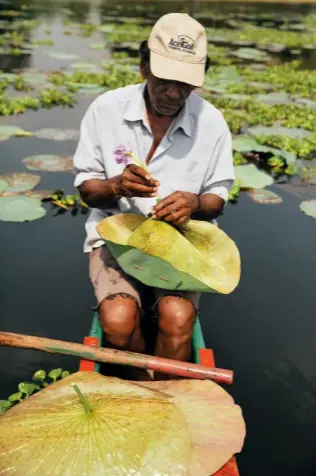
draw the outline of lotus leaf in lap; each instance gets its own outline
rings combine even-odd
[[[130,214],[120,214],[104,219],[96,228],[125,272],[133,276],[146,284],[167,289],[190,290],[205,292],[216,292],[227,294],[233,291],[238,284],[240,277],[240,259],[239,252],[235,244],[224,232],[214,225],[207,222],[192,220],[187,223],[176,228],[165,222]]]

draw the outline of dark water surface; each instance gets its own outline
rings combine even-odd
[[[238,459],[241,476],[272,476],[280,474],[303,476],[316,475],[316,314],[315,297],[316,271],[316,221],[302,214],[299,209],[301,199],[278,189],[285,201],[279,206],[255,205],[246,195],[242,195],[237,205],[227,205],[224,216],[220,218],[220,225],[236,242],[241,252],[242,264],[242,278],[238,289],[230,296],[205,295],[202,300],[201,319],[207,344],[214,349],[218,366],[235,369],[235,383],[229,390],[243,409],[248,431],[245,447]],[[85,216],[58,215],[48,207],[49,211],[44,219],[24,224],[0,223],[0,282],[1,330],[81,342],[88,331],[91,318],[90,306],[95,303],[88,279],[87,257],[82,252]],[[82,2],[43,2],[36,2],[42,22],[37,34],[48,26],[53,29],[54,50],[63,50],[81,55],[81,60],[92,60],[96,56],[105,58],[104,52],[83,51],[83,38],[76,36],[69,38],[62,36],[62,6],[71,10],[73,21],[99,20],[110,10],[110,2],[103,2],[101,8]],[[4,398],[14,391],[18,382],[30,378],[34,371],[44,368],[62,367],[72,371],[78,367],[78,360],[61,356],[11,348],[0,350],[0,397]],[[36,154],[72,155],[77,144],[73,141],[59,142],[33,138],[16,138],[0,143],[0,173],[26,171],[21,162],[24,156]],[[18,118],[0,118],[0,124],[15,124],[30,130],[51,127],[78,129],[84,112],[92,99],[84,96],[73,110],[57,108],[47,111],[29,112]],[[42,172],[41,189],[63,188],[71,193],[74,176],[70,174]],[[308,6],[285,7],[281,6],[224,5],[217,1],[217,8],[229,11],[278,11],[309,12]],[[61,63],[45,56],[45,48],[37,51],[22,67],[58,69]],[[176,11],[181,7],[197,9],[200,2],[175,3],[159,2],[161,11]]]

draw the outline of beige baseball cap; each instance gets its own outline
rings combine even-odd
[[[154,25],[149,37],[148,44],[150,51],[150,66],[152,74],[158,78],[183,82],[200,88],[204,84],[205,69],[205,65],[207,57],[207,37],[204,27],[198,22],[187,14],[176,13],[173,13],[162,16]]]

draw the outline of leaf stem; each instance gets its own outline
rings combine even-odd
[[[78,386],[77,385],[73,383],[72,386],[73,388],[77,394],[81,404],[82,404],[85,410],[86,414],[88,414],[92,412],[93,411],[87,399],[80,390]]]

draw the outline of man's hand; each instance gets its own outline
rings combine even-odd
[[[199,200],[198,195],[194,194],[195,193],[177,191],[165,198],[160,201],[158,205],[153,208],[152,217],[155,219],[160,219],[171,223],[175,225],[180,225],[187,221],[191,218],[191,215],[197,211],[199,207]]]
[[[136,165],[128,165],[124,170],[122,174],[117,177],[118,195],[125,197],[153,197],[157,196],[158,189],[160,182],[151,177],[146,170]]]

